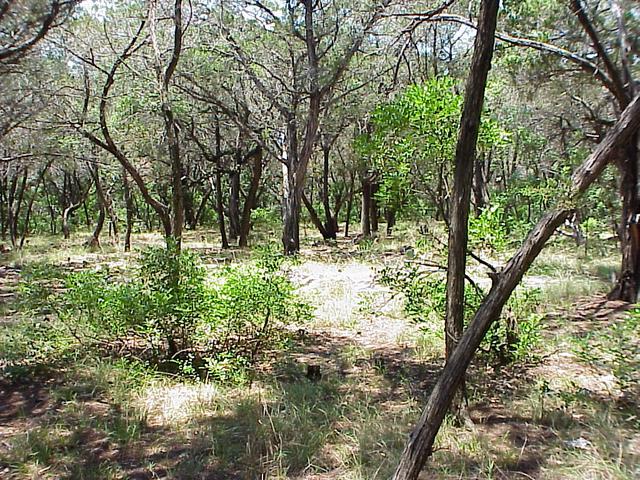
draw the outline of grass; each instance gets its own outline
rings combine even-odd
[[[413,245],[422,236],[413,228],[402,227],[396,236],[361,247],[347,242],[334,247],[307,247],[291,274],[301,283],[303,293],[316,307],[316,318],[286,356],[276,356],[262,366],[251,385],[231,386],[183,379],[156,372],[133,359],[95,358],[90,355],[69,356],[70,361],[48,365],[46,357],[33,362],[48,368],[26,369],[11,382],[7,377],[0,384],[5,412],[0,415],[0,477],[17,479],[226,478],[383,480],[389,478],[443,361],[441,325],[434,320],[421,331],[403,317],[401,298],[392,299],[375,281],[375,271],[383,261],[403,262],[402,246]],[[473,365],[469,379],[470,413],[476,424],[473,429],[458,426],[448,419],[441,430],[433,460],[427,465],[426,478],[632,479],[640,476],[640,416],[637,405],[619,392],[610,394],[595,387],[599,375],[611,375],[634,393],[638,383],[634,370],[623,369],[640,360],[636,345],[638,327],[624,319],[616,329],[610,321],[574,323],[567,320],[567,306],[578,297],[606,291],[616,256],[598,257],[595,245],[587,255],[560,241],[542,255],[529,277],[542,280],[539,313],[557,313],[536,353],[539,360],[497,369],[478,361]],[[83,234],[62,245],[55,239],[35,238],[14,262],[25,265],[37,261],[64,266],[69,261],[94,265],[131,260],[109,247],[91,257],[80,247]],[[29,332],[37,318],[15,316],[13,323],[3,324],[1,356],[6,362],[17,345],[28,349]],[[218,238],[212,233],[191,234],[186,243],[199,249],[213,265],[220,260],[244,262],[252,253],[220,251],[211,241]],[[322,366],[320,381],[307,380],[304,367],[311,362]],[[157,242],[156,235],[135,238],[134,245]],[[46,254],[35,253],[50,241],[54,251]],[[571,446],[581,438],[587,441],[585,448]],[[33,315],[21,305],[22,314]]]

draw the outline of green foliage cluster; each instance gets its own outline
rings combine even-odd
[[[504,364],[523,360],[533,354],[533,350],[540,340],[541,318],[535,310],[540,297],[539,291],[534,289],[518,289],[504,308],[500,321],[494,323],[485,337],[480,348],[486,355],[488,361]],[[410,318],[429,329],[436,325],[441,325],[443,330],[446,311],[446,280],[441,273],[426,271],[413,263],[399,268],[388,267],[382,270],[380,276],[381,282],[404,296],[404,311]],[[476,285],[465,282],[465,322],[468,323],[484,299],[484,292]]]
[[[216,272],[212,282],[208,282],[205,269],[196,255],[188,251],[179,252],[174,248],[149,248],[142,253],[139,266],[133,279],[126,281],[118,280],[105,271],[82,271],[67,275],[61,293],[25,287],[33,306],[44,305],[56,314],[38,323],[25,324],[25,331],[16,333],[23,347],[19,350],[29,358],[32,364],[44,363],[66,358],[70,352],[108,353],[138,357],[159,367],[190,376],[207,376],[217,381],[240,382],[247,380],[256,361],[265,353],[285,346],[287,339],[285,325],[310,317],[310,307],[298,298],[291,283],[281,271],[282,259],[265,250],[255,264],[225,267]]]
[[[437,77],[423,84],[410,86],[394,100],[378,106],[371,115],[371,131],[358,137],[355,142],[355,150],[365,163],[366,167],[377,174],[379,183],[376,196],[384,207],[397,211],[417,208],[424,204],[442,201],[434,187],[446,177],[450,171],[454,157],[462,103],[462,96],[456,92],[454,79],[446,77]],[[479,137],[479,148],[487,150],[506,142],[507,134],[494,119],[484,118]]]

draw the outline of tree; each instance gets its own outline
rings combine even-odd
[[[492,323],[498,319],[503,307],[529,267],[541,251],[549,238],[572,212],[574,208],[573,202],[586,191],[606,166],[617,157],[633,138],[640,126],[640,97],[637,97],[625,110],[618,121],[590,156],[573,172],[571,188],[566,198],[558,202],[556,208],[550,211],[542,217],[519,249],[500,272],[493,279],[492,288],[478,309],[448,360],[433,389],[416,427],[410,436],[392,480],[415,480],[432,452],[436,436],[453,398],[477,349]]]
[[[464,315],[466,264],[468,241],[468,227],[477,143],[487,80],[493,55],[499,0],[483,0],[481,4],[473,57],[465,91],[465,96],[455,156],[454,182],[451,196],[450,209],[448,249],[445,331],[446,358],[450,358],[464,329]]]
[[[358,15],[352,5],[337,1],[319,2],[304,0],[298,3],[290,3],[283,9],[271,9],[259,2],[250,2],[261,14],[259,21],[269,25],[262,40],[283,46],[281,61],[269,65],[261,55],[249,55],[230,29],[226,29],[227,39],[236,59],[253,85],[270,103],[277,113],[280,125],[276,128],[280,152],[279,159],[283,166],[282,212],[283,220],[282,244],[287,255],[295,253],[300,249],[300,217],[307,169],[315,149],[319,127],[325,111],[325,103],[343,77],[354,57],[390,2],[385,0],[370,9],[364,16]],[[345,20],[353,13],[350,22]]]
[[[557,59],[560,67],[566,69],[568,65],[577,66],[590,81],[595,80],[604,88],[613,112],[617,116],[624,110],[636,93],[636,67],[639,50],[629,35],[629,30],[637,31],[637,16],[629,13],[633,7],[633,2],[620,0],[610,2],[611,8],[600,9],[598,3],[590,7],[581,0],[570,0],[566,2],[548,2],[544,5],[560,23],[554,31],[545,24],[536,25],[535,30],[543,30],[541,36],[559,38],[556,44],[499,32],[496,37],[503,42],[535,50],[544,54],[551,55]],[[628,143],[625,156],[619,158],[615,163],[619,173],[619,185],[622,207],[619,235],[621,250],[621,269],[617,284],[610,294],[610,298],[635,302],[640,288],[640,243],[636,234],[637,217],[640,212],[640,194],[638,190],[638,141]],[[510,23],[526,30],[530,21],[538,23],[541,16],[539,11],[531,11],[531,6],[526,2],[509,2],[507,6],[514,20]],[[597,140],[603,139],[603,128],[611,125],[610,121],[595,114],[596,110],[583,100],[579,99],[590,113]],[[441,14],[431,18],[435,21],[455,22],[475,28],[474,24],[467,19],[456,15]],[[568,9],[571,15],[566,15]]]

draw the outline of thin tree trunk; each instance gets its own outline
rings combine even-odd
[[[600,174],[607,165],[618,153],[619,149],[627,144],[635,134],[640,126],[640,97],[637,97],[625,110],[618,121],[595,150],[573,174],[571,196],[564,201],[558,202],[558,208],[544,215],[533,229],[521,247],[500,272],[494,276],[492,288],[476,312],[472,321],[463,334],[456,348],[452,353],[432,391],[418,423],[408,441],[392,480],[416,480],[425,463],[432,453],[436,436],[452,400],[478,347],[492,323],[498,319],[504,306],[528,269],[553,233],[572,212],[572,208],[566,206],[581,196]]]
[[[347,204],[347,208],[345,222],[345,229],[344,236],[347,237],[349,236],[349,232],[351,217],[353,206],[353,201],[355,181],[353,174],[350,174],[350,183]]]
[[[126,226],[124,244],[124,251],[129,252],[131,248],[131,237],[133,228],[134,210],[134,204],[132,194],[126,169],[123,166],[122,171],[122,176],[126,213]]]
[[[226,231],[223,197],[222,186],[222,174],[220,169],[216,169],[215,178],[215,184],[213,186],[215,190],[216,207],[216,211],[218,219],[218,225],[221,238],[221,245],[223,249],[227,249],[230,247]]]
[[[371,236],[371,204],[372,206],[371,197],[371,183],[368,178],[364,177],[362,180],[362,196],[361,219],[361,234],[366,237]]]
[[[251,226],[251,215],[257,204],[257,199],[258,191],[262,177],[262,168],[263,154],[262,149],[259,145],[252,155],[253,161],[251,171],[251,180],[248,193],[244,203],[240,225],[239,246],[243,248],[248,246],[248,239]]]
[[[229,239],[234,242],[236,242],[240,235],[240,163],[238,158],[235,166],[231,171],[229,175]],[[237,155],[241,155],[240,150]]]
[[[499,0],[482,0],[478,29],[475,41],[474,52],[465,91],[464,106],[461,118],[459,135],[456,148],[455,161],[454,183],[450,205],[446,308],[445,333],[446,359],[450,356],[455,348],[464,328],[464,288],[466,268],[466,255],[468,239],[468,223],[476,146],[478,135],[488,73],[491,67],[495,40],[495,33]]]
[[[91,249],[100,248],[100,240],[99,238],[103,228],[106,216],[105,197],[99,174],[99,169],[96,163],[94,166],[90,167],[91,174],[93,178],[96,189],[96,197],[99,213],[97,221],[93,232],[90,238],[86,241],[85,245]]]

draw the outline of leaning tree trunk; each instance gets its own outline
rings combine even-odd
[[[619,161],[619,170],[621,175],[620,184],[620,189],[622,201],[622,215],[619,234],[621,247],[622,259],[620,274],[616,285],[609,295],[609,299],[623,300],[634,304],[637,300],[640,283],[640,201],[638,197],[638,149],[637,145],[638,135],[635,135],[632,142],[628,145]]]
[[[477,349],[489,328],[499,317],[503,307],[529,267],[539,254],[547,241],[555,231],[573,211],[568,205],[581,196],[618,152],[635,134],[640,126],[640,97],[637,97],[625,110],[616,124],[596,149],[574,173],[572,177],[572,189],[570,198],[558,203],[559,207],[545,215],[532,230],[522,246],[499,273],[494,276],[491,289],[476,312],[472,321],[461,337],[458,345],[451,355],[432,391],[426,406],[415,429],[410,436],[392,480],[416,480],[425,463],[432,453],[436,436],[451,402]]]

